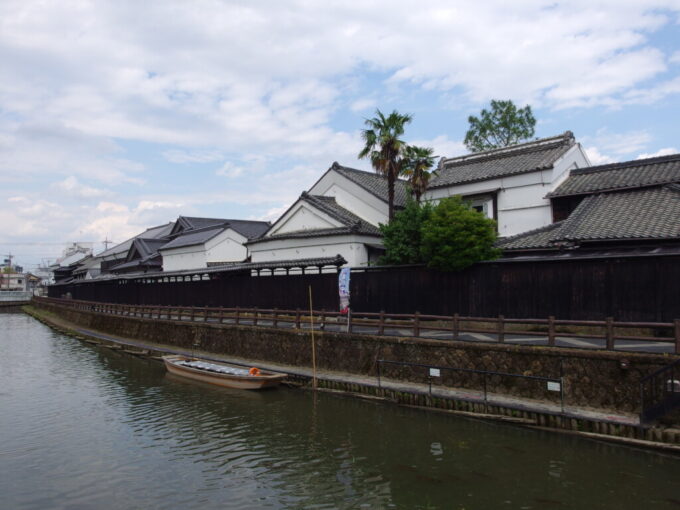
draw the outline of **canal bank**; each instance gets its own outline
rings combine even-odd
[[[230,508],[292,509],[357,508],[420,510],[449,509],[484,510],[492,508],[525,509],[676,509],[680,456],[588,440],[575,436],[387,404],[378,400],[340,397],[336,394],[282,387],[275,391],[244,392],[188,382],[168,375],[161,363],[81,341],[57,331],[23,313],[0,314],[0,403],[4,412],[0,425],[0,487],[4,508],[31,510],[50,508],[95,508],[105,510],[181,508],[191,510]]]
[[[590,353],[561,349],[529,348],[517,346],[495,346],[414,339],[389,339],[356,335],[341,335],[316,332],[318,388],[369,398],[376,398],[404,405],[514,422],[529,426],[545,427],[640,445],[678,450],[680,431],[671,426],[641,428],[635,416],[637,378],[670,362],[667,356],[627,353]],[[263,367],[288,373],[293,384],[305,386],[311,385],[311,340],[309,330],[283,331],[278,329],[218,324],[184,323],[168,320],[113,316],[102,313],[80,311],[44,302],[25,309],[33,316],[63,331],[90,341],[139,355],[156,357],[163,353],[194,353],[204,357]],[[379,359],[398,360],[409,359],[425,365],[440,366],[481,366],[502,369],[505,373],[555,376],[562,367],[565,403],[536,398],[540,390],[521,379],[519,385],[497,380],[485,396],[469,384],[438,386],[410,371],[377,377],[376,366]],[[579,404],[585,400],[591,406]]]

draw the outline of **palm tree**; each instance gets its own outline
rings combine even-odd
[[[430,172],[436,158],[433,154],[434,150],[428,147],[407,146],[404,151],[404,155],[402,161],[402,175],[409,177],[410,186],[417,203],[420,202],[421,197],[427,188],[430,179],[437,171]]]
[[[412,121],[412,116],[408,114],[400,114],[395,110],[387,117],[377,108],[375,117],[371,119],[366,119],[365,123],[369,128],[362,131],[362,137],[366,145],[358,155],[359,159],[369,158],[373,167],[379,175],[387,176],[388,192],[388,216],[390,223],[394,215],[394,186],[401,170],[400,158],[406,145],[399,137],[404,134],[404,125]]]

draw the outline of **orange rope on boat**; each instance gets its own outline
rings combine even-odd
[[[249,371],[249,374],[253,376],[257,376],[260,375],[260,371],[259,368],[255,367],[251,367]]]

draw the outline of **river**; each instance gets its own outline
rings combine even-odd
[[[285,388],[260,393],[221,389],[182,381],[166,375],[163,365],[83,343],[52,330],[23,313],[0,313],[0,507],[4,509],[335,509],[653,509],[680,509],[680,458],[563,435],[319,393]]]

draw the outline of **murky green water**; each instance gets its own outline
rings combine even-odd
[[[672,457],[558,435],[338,397],[286,389],[257,393],[226,390],[179,381],[166,375],[162,365],[94,347],[54,332],[26,315],[0,313],[0,507],[4,509],[119,509],[308,508],[577,509],[621,509],[680,508],[680,459]]]

